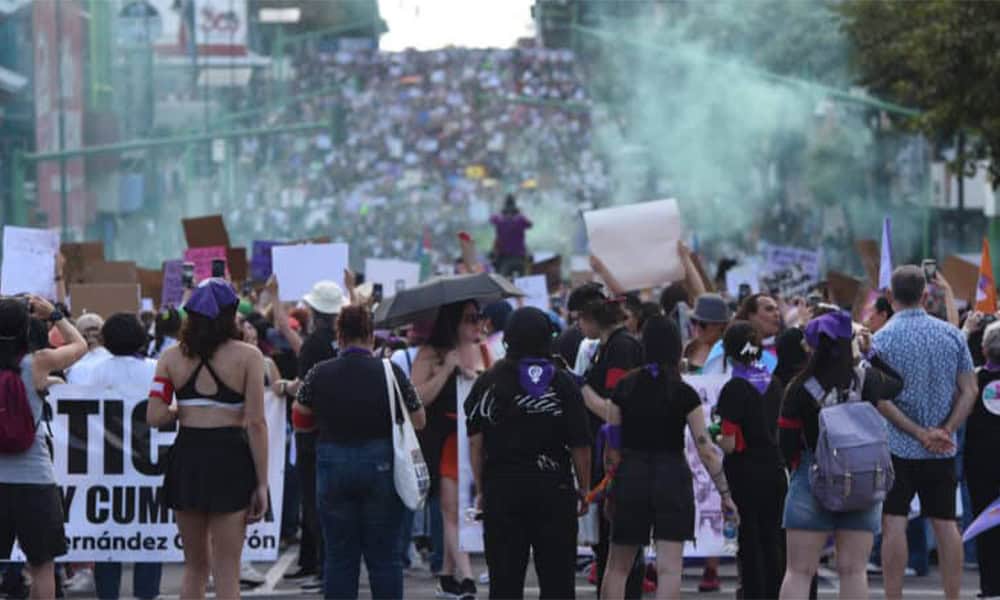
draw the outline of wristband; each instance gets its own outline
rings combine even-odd
[[[64,319],[63,313],[58,310],[53,310],[48,319],[51,323],[55,323],[59,321]]]
[[[149,394],[149,398],[156,398],[162,401],[164,404],[169,405],[172,403],[174,392],[174,388],[172,383],[169,378],[161,377],[155,377]]]

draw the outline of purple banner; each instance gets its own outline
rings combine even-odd
[[[281,245],[281,242],[271,241],[254,241],[252,245],[252,252],[250,268],[251,279],[256,282],[264,282],[272,275],[272,258],[271,249],[275,246]]]
[[[183,260],[174,260],[164,261],[163,266],[163,279],[161,303],[161,308],[165,308],[171,306],[176,308],[180,306],[183,299],[184,290],[183,281]]]

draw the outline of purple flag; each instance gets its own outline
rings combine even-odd
[[[974,538],[982,532],[1000,525],[1000,498],[998,498],[976,517],[974,521],[970,524],[963,534],[963,543],[968,541]]]
[[[891,288],[891,280],[893,268],[892,259],[891,219],[885,216],[883,224],[879,270],[879,289],[883,290]]]

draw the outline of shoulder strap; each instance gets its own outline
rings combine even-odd
[[[387,359],[382,359],[386,383],[387,393],[390,405],[390,412],[391,422],[397,425],[402,425],[410,420],[408,412],[400,403],[402,395],[399,385],[394,372],[391,360]]]

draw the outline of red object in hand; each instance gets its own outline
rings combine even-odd
[[[467,232],[463,231],[458,233],[458,237],[461,241],[465,242],[469,242],[471,241],[471,237]]]

